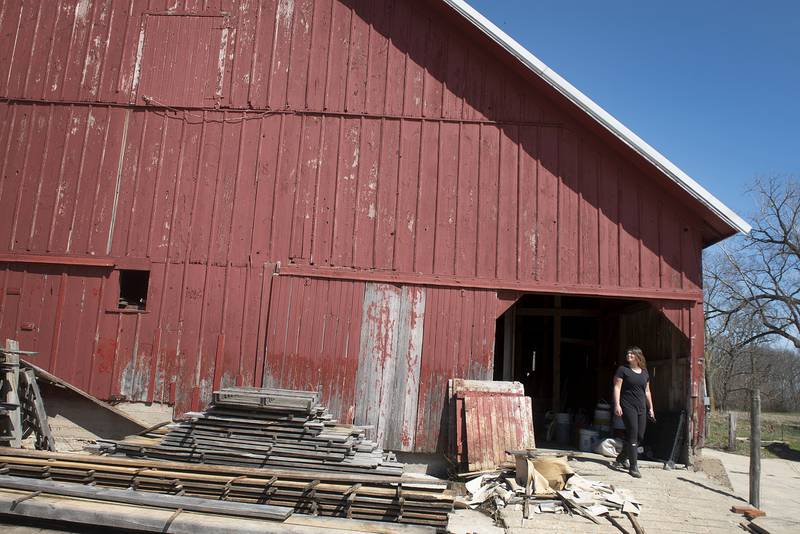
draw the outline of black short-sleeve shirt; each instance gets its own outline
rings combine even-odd
[[[640,373],[636,373],[627,366],[623,365],[618,368],[615,374],[615,378],[622,378],[622,383],[620,399],[620,404],[623,404],[634,407],[641,408],[646,408],[646,399],[645,394],[646,386],[649,380],[649,375],[647,369],[642,369]]]

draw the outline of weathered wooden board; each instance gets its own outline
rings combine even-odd
[[[140,506],[202,512],[272,520],[284,520],[292,514],[291,508],[268,505],[253,505],[241,503],[172,495],[150,493],[127,490],[119,490],[47,480],[37,480],[4,475],[0,475],[0,487],[8,489],[45,493],[55,495],[87,499],[97,501],[129,504]]]
[[[416,428],[425,306],[425,288],[419,287],[367,283],[362,312],[361,342],[356,387],[356,399],[355,424],[372,427],[374,437],[378,444],[387,449],[408,451],[413,450]]]

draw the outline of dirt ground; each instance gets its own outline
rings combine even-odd
[[[700,457],[694,467],[696,471],[702,471],[710,478],[721,485],[730,490],[734,490],[726,470],[721,460],[717,458],[709,457]]]

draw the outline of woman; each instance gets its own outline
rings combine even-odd
[[[646,426],[647,415],[654,420],[655,418],[649,381],[649,377],[643,352],[639,347],[630,347],[626,352],[626,364],[619,367],[615,374],[613,384],[614,410],[615,416],[622,417],[625,427],[625,442],[623,448],[616,461],[617,465],[625,467],[625,459],[629,460],[629,474],[636,478],[641,478],[637,463],[638,448],[643,439]]]

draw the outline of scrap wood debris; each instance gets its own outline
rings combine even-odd
[[[604,482],[587,479],[577,474],[568,466],[566,458],[549,456],[529,457],[522,455],[515,455],[517,459],[517,469],[499,469],[493,472],[481,474],[465,484],[469,496],[458,503],[474,509],[479,509],[495,518],[504,507],[514,505],[522,505],[524,518],[531,518],[533,514],[549,513],[575,515],[581,516],[595,523],[600,523],[602,517],[624,532],[617,518],[628,517],[637,533],[644,532],[637,518],[641,511],[641,503],[627,490]]]
[[[747,520],[740,523],[740,526],[744,531],[759,534],[769,534],[769,530],[762,522],[760,525],[758,519],[766,516],[766,512],[758,508],[748,505],[736,506],[731,507],[731,512],[743,515]]]
[[[744,515],[748,519],[753,519],[759,517],[765,516],[766,514],[764,511],[752,506],[748,505],[746,506],[734,506],[731,508],[731,512],[738,514]]]

